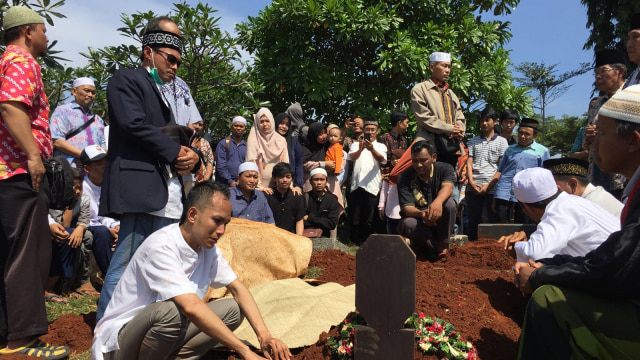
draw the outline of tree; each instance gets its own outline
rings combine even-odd
[[[597,51],[607,48],[617,48],[624,51],[631,18],[633,14],[640,12],[640,3],[636,0],[609,0],[605,1],[597,0],[581,0],[581,3],[587,7],[587,22],[586,26],[591,32],[589,37],[584,45],[584,49],[593,49]]]
[[[564,115],[558,119],[552,116],[547,119],[548,121],[545,146],[547,146],[552,154],[560,153],[563,157],[567,157],[570,153],[570,151],[577,133],[579,129],[587,124],[588,117],[586,113],[581,116],[582,117]]]
[[[54,26],[53,17],[61,18],[65,18],[66,16],[54,10],[64,5],[65,0],[59,0],[58,2],[51,4],[50,0],[38,0],[34,3],[30,3],[25,0],[12,0],[10,6],[8,0],[2,0],[0,3],[0,24],[4,22],[4,12],[11,6],[22,6],[33,9],[35,11],[43,18],[48,25]],[[53,49],[57,42],[55,39],[48,47],[47,55],[44,56],[40,59],[43,66],[61,69],[64,67],[58,62],[67,60],[56,55],[61,52]],[[4,52],[5,45],[4,42],[4,27],[0,31],[0,52]]]
[[[512,85],[509,54],[502,46],[510,39],[509,22],[483,21],[481,13],[492,10],[498,14],[507,13],[520,1],[464,0],[452,2],[444,0],[419,1],[415,0],[392,1],[388,0],[275,0],[256,16],[236,26],[241,44],[255,57],[253,75],[266,86],[266,98],[280,111],[296,100],[301,102],[307,113],[327,122],[342,123],[348,114],[374,115],[383,120],[383,129],[388,123],[388,114],[395,108],[402,108],[410,114],[410,90],[413,85],[428,78],[428,62],[430,54],[435,51],[449,51],[453,57],[451,86],[464,104],[466,114],[488,104],[499,109],[511,107],[522,113],[531,113],[530,100],[525,89],[519,89]]]
[[[588,63],[581,63],[578,69],[566,72],[556,75],[556,71],[557,64],[547,66],[544,62],[539,63],[529,62],[524,62],[515,66],[515,70],[524,76],[516,79],[519,83],[537,93],[538,97],[536,98],[537,106],[534,102],[534,108],[540,110],[542,121],[542,143],[545,143],[546,122],[545,115],[546,107],[562,95],[573,84],[566,84],[567,81],[576,76],[586,73],[592,69]]]
[[[263,88],[261,84],[250,79],[248,72],[244,71],[247,64],[241,62],[238,47],[234,38],[218,27],[219,17],[213,17],[217,11],[202,3],[192,6],[182,3],[176,3],[170,15],[181,30],[184,42],[183,61],[178,73],[189,85],[197,106],[209,130],[217,140],[228,133],[230,120],[233,116],[240,115],[248,116],[258,108],[269,104],[260,101],[255,97]],[[87,53],[81,54],[89,59],[89,64],[82,71],[96,80],[96,85],[103,97],[95,102],[106,108],[105,88],[109,77],[119,68],[138,66],[142,46],[126,45],[122,44],[98,49],[89,48]],[[158,15],[151,12],[130,15],[122,14],[121,19],[124,26],[117,29],[123,36],[131,38],[141,43],[141,34],[147,22]]]

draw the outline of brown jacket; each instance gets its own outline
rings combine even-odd
[[[432,133],[441,133],[450,134],[453,129],[454,125],[443,122],[443,110],[441,96],[439,91],[433,81],[429,79],[414,86],[411,92],[411,108],[414,113],[418,127],[417,126],[416,140],[432,139]],[[449,89],[447,91],[455,107],[455,112],[453,115],[456,124],[464,131],[466,128],[466,121],[460,105],[460,102],[456,95]]]

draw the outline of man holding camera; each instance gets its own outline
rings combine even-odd
[[[376,141],[378,133],[378,121],[375,117],[364,118],[364,138],[355,142],[350,146],[348,159],[354,163],[350,189],[351,194],[349,206],[350,210],[349,215],[351,222],[351,241],[357,244],[363,243],[371,233],[373,217],[377,211],[377,198],[381,184],[381,165],[386,164],[387,147]]]

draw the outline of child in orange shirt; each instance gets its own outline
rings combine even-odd
[[[335,168],[334,173],[337,175],[341,173],[343,162],[343,147],[341,144],[341,130],[338,126],[334,124],[330,124],[327,128],[328,132],[328,140],[330,145],[326,153],[325,157],[325,161],[335,161]]]

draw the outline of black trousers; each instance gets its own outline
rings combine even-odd
[[[359,188],[351,192],[349,207],[350,235],[350,240],[356,244],[362,244],[373,232],[373,228],[372,224],[374,216],[377,216],[377,205],[378,199],[377,195],[372,195],[363,188]]]
[[[505,200],[499,199],[495,199],[496,206],[496,219],[497,223],[506,224],[506,223],[527,224],[532,224],[534,223],[524,212],[521,205],[517,202],[512,202]]]
[[[44,289],[49,273],[52,251],[52,241],[47,219],[49,203],[49,186],[45,177],[38,193],[31,187],[31,179],[29,175],[15,175],[8,179],[0,180],[0,343],[30,336],[38,336],[47,333],[48,327],[44,297]]]

